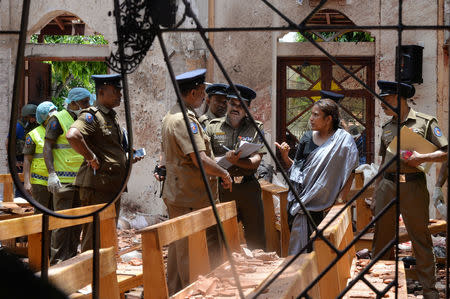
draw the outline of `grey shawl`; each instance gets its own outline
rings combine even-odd
[[[308,211],[321,211],[326,209],[333,205],[340,191],[343,187],[351,173],[358,165],[358,150],[352,136],[343,129],[338,129],[325,143],[310,153],[303,165],[302,169],[300,169],[299,163],[294,162],[290,170],[290,179],[299,195],[300,200],[305,206]],[[288,196],[288,201],[292,204],[289,211],[291,215],[296,216],[292,229],[289,250],[289,254],[295,254],[305,245],[308,239],[307,228],[307,219],[301,210],[300,204],[296,202],[292,190]]]

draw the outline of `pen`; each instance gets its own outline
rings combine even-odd
[[[93,169],[93,173],[95,177],[96,174],[96,169]]]
[[[229,148],[224,145],[222,145],[223,148],[228,151],[231,151]]]

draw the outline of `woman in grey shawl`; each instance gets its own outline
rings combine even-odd
[[[324,211],[333,205],[342,189],[347,190],[352,186],[349,177],[358,164],[358,151],[352,136],[344,130],[339,128],[340,119],[338,105],[330,99],[321,99],[315,103],[311,110],[310,123],[312,131],[305,132],[299,143],[294,160],[290,159],[288,155],[290,148],[287,143],[275,144],[280,151],[284,161],[289,168],[291,181],[301,201],[310,213],[317,226],[322,221],[325,215]],[[289,256],[298,253],[307,243],[312,230],[305,215],[291,190],[288,196],[288,217],[292,222],[289,250]],[[311,247],[307,250],[312,251]]]

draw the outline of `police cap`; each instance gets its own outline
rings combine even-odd
[[[256,92],[252,89],[243,85],[239,84],[235,84],[236,89],[238,90],[242,99],[246,101],[250,104],[253,99],[256,98]],[[238,97],[233,88],[231,87],[233,86],[229,86],[227,90],[227,97],[229,98],[233,98],[238,99]]]
[[[397,95],[398,93],[397,89],[398,85],[398,82],[394,82],[388,81],[378,80],[377,83],[381,91],[380,92],[380,96],[383,97],[389,95]],[[415,89],[412,85],[404,83],[400,83],[400,96],[404,98],[408,98],[413,97],[415,93]]]
[[[204,84],[205,81],[206,69],[197,69],[195,70],[180,74],[181,75],[176,76],[176,80],[182,92],[185,90],[195,89],[198,85]]]
[[[227,96],[227,88],[230,87],[226,84],[218,83],[214,84],[212,84],[206,88],[206,92],[209,96],[214,95],[223,95]]]
[[[121,88],[121,75],[119,74],[106,74],[104,75],[92,75],[91,77],[94,81],[97,88],[103,85],[112,85],[118,88]]]
[[[33,116],[33,118],[36,114],[37,105],[32,104],[28,104],[24,106],[23,106],[21,110],[21,116],[24,117],[29,116]]]
[[[320,92],[322,100],[323,99],[330,99],[338,103],[345,97],[344,95],[332,92],[331,91],[321,90]]]

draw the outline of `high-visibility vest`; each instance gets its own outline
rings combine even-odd
[[[29,135],[33,141],[36,146],[35,151],[31,165],[31,175],[30,184],[37,184],[47,186],[48,176],[48,171],[45,164],[43,155],[43,151],[45,136],[45,128],[40,124],[38,127],[29,132]]]
[[[84,160],[83,156],[77,153],[70,145],[66,137],[66,133],[74,121],[72,117],[67,110],[62,110],[57,113],[56,116],[58,120],[63,131],[63,133],[57,138],[56,143],[52,151],[54,159],[54,168],[57,175],[61,183],[72,183],[74,182],[79,169]]]

